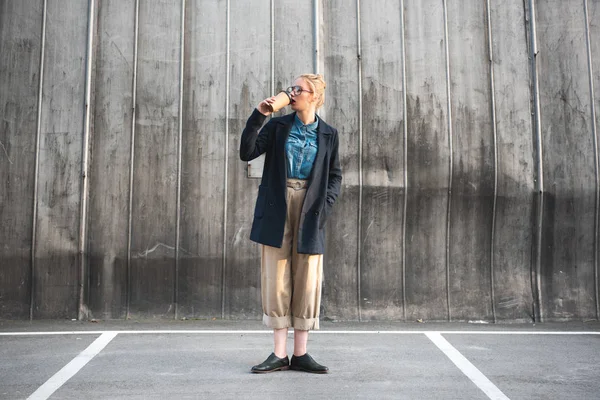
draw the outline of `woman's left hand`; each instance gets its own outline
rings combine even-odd
[[[275,101],[275,97],[273,96],[262,101],[257,107],[258,111],[264,115],[267,116],[271,114],[272,114],[270,105],[274,103]]]

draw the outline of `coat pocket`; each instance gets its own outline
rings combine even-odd
[[[262,218],[264,214],[267,198],[268,187],[261,185],[259,187],[254,213],[254,217],[258,218]]]
[[[331,214],[332,208],[332,204],[331,204],[327,201],[325,201],[322,210],[320,214],[319,225],[319,229],[323,229],[330,214]]]

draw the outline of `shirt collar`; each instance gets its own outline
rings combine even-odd
[[[304,126],[309,130],[316,130],[318,126],[319,121],[319,117],[315,114],[315,122],[305,125],[303,123],[295,113],[295,115],[294,122],[297,127],[304,127]]]

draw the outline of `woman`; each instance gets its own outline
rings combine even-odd
[[[253,373],[262,373],[291,369],[315,373],[328,373],[328,368],[317,363],[306,351],[309,330],[318,329],[320,308],[325,222],[339,193],[342,179],[338,153],[338,132],[317,116],[316,110],[323,105],[326,85],[321,75],[303,74],[297,78],[289,89],[291,108],[296,112],[277,118],[273,118],[258,132],[271,112],[269,107],[274,101],[274,97],[263,100],[252,113],[243,131],[240,146],[240,158],[247,162],[266,152],[263,174],[256,203],[250,239],[261,244],[261,291],[263,310],[263,323],[274,330],[274,352],[262,363],[251,368]],[[286,349],[288,327],[294,327],[294,352],[290,362]]]

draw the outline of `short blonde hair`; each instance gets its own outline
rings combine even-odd
[[[317,97],[316,108],[317,110],[324,104],[325,98],[325,94],[326,84],[321,74],[303,74],[298,77],[305,80],[308,84],[312,86],[314,93],[313,95]]]

